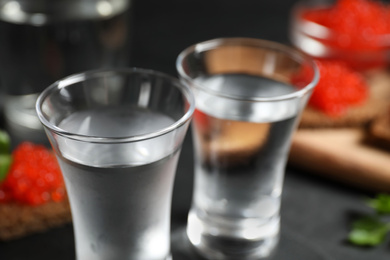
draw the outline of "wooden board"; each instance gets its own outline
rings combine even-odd
[[[371,146],[364,141],[364,133],[362,129],[358,128],[349,128],[344,129],[302,129],[298,130],[293,139],[289,161],[290,164],[309,170],[311,172],[320,174],[343,182],[375,191],[390,191],[390,152]]]

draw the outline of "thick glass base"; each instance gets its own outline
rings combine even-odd
[[[266,259],[269,260],[302,259],[307,260],[329,260],[328,255],[318,247],[311,243],[299,234],[282,227],[280,235],[280,241],[274,254]],[[185,226],[173,231],[171,245],[172,255],[174,260],[206,260],[207,258],[200,255],[200,251],[192,245],[188,239]]]
[[[10,134],[13,144],[17,145],[19,143],[23,141],[30,141],[36,143],[45,144],[49,145],[49,142],[42,125],[39,120],[35,110],[35,104],[38,94],[28,94],[30,95],[13,96],[5,95],[4,110],[4,116],[6,127],[7,132]]]
[[[209,237],[203,236],[203,243],[199,244],[192,244],[199,255],[207,259],[224,260],[251,260],[260,259],[264,260],[269,259],[273,256],[279,240],[278,236],[271,238],[266,239],[259,241],[251,242],[226,238],[218,238],[210,236]]]
[[[220,224],[216,225],[205,221],[197,216],[195,211],[190,211],[186,233],[190,242],[199,254],[206,258],[216,260],[240,260],[269,259],[274,253],[279,241],[279,234],[280,224],[279,217],[273,218],[259,226],[255,224],[251,225],[244,225],[238,221],[232,226],[225,225]],[[249,220],[241,220],[243,222]]]

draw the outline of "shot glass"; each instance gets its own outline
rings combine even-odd
[[[67,76],[84,71],[96,69],[122,67],[128,66],[130,61],[129,54],[132,30],[131,20],[131,0],[8,0],[0,0],[0,73],[0,111],[4,119],[5,127],[11,137],[14,146],[23,141],[31,141],[37,143],[46,143],[47,139],[42,126],[36,114],[35,105],[38,96],[45,87],[58,80]]]
[[[194,148],[194,184],[193,199],[186,230],[188,238],[198,253],[210,259],[262,259],[271,256],[278,244],[280,229],[280,211],[284,174],[292,136],[296,128],[302,111],[319,77],[317,67],[311,59],[289,47],[265,40],[245,38],[222,38],[196,44],[184,50],[178,57],[176,66],[181,79],[192,87],[196,102],[192,128]]]
[[[37,99],[36,110],[58,159],[64,178],[72,212],[75,238],[76,256],[77,260],[161,260],[170,259],[170,211],[174,177],[182,143],[194,110],[194,99],[190,88],[178,80],[157,72],[145,69],[123,69],[91,71],[71,76],[58,81],[43,91]]]

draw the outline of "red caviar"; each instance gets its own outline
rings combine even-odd
[[[341,50],[357,51],[356,55],[361,56],[361,59],[367,61],[377,60],[370,66],[380,66],[384,65],[385,61],[386,50],[389,46],[387,38],[390,33],[390,25],[389,21],[390,11],[390,6],[382,3],[377,0],[338,0],[334,5],[324,8],[314,8],[304,10],[302,14],[303,19],[316,23],[330,29],[332,33],[325,38],[317,39],[325,45],[339,51],[340,56],[348,55]],[[351,62],[352,66],[359,68],[360,64],[355,64]],[[355,58],[350,56],[343,57],[346,60]]]
[[[51,201],[61,201],[65,195],[65,186],[59,166],[53,153],[42,145],[38,145],[28,142],[24,142],[15,149],[12,154],[12,163],[9,171],[6,177],[2,183],[0,183],[0,203],[4,203],[13,201],[25,204],[34,205],[39,205]]]
[[[316,62],[318,66],[320,74],[320,79],[311,96],[308,105],[323,112],[328,115],[334,117],[342,116],[347,110],[350,107],[361,105],[365,102],[369,95],[368,86],[361,74],[351,69],[341,62],[333,61],[321,61],[317,60]],[[304,67],[302,71],[292,79],[293,83],[300,86],[300,82],[308,82],[312,76],[312,72]]]
[[[378,1],[368,0],[339,0],[332,6],[328,8],[318,9],[308,9],[302,15],[304,19],[312,21],[331,29],[336,32],[340,33],[333,43],[342,47],[354,49],[369,48],[381,48],[378,36],[383,35],[390,34],[390,23],[387,21],[390,13],[390,8]]]

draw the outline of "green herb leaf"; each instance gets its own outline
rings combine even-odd
[[[376,198],[370,199],[367,202],[369,206],[376,210],[377,213],[382,214],[386,214],[390,213],[390,195],[388,194],[382,194],[384,193],[376,195]]]
[[[0,154],[9,154],[10,152],[10,138],[6,131],[2,131],[0,129]]]
[[[350,242],[356,245],[365,246],[374,246],[380,244],[384,239],[387,233],[390,229],[390,227],[387,223],[383,222],[378,218],[374,217],[364,217],[357,220],[352,224],[353,229],[349,234],[348,238]]]
[[[0,154],[0,182],[5,178],[7,174],[12,161],[12,159],[11,155],[7,154]]]

